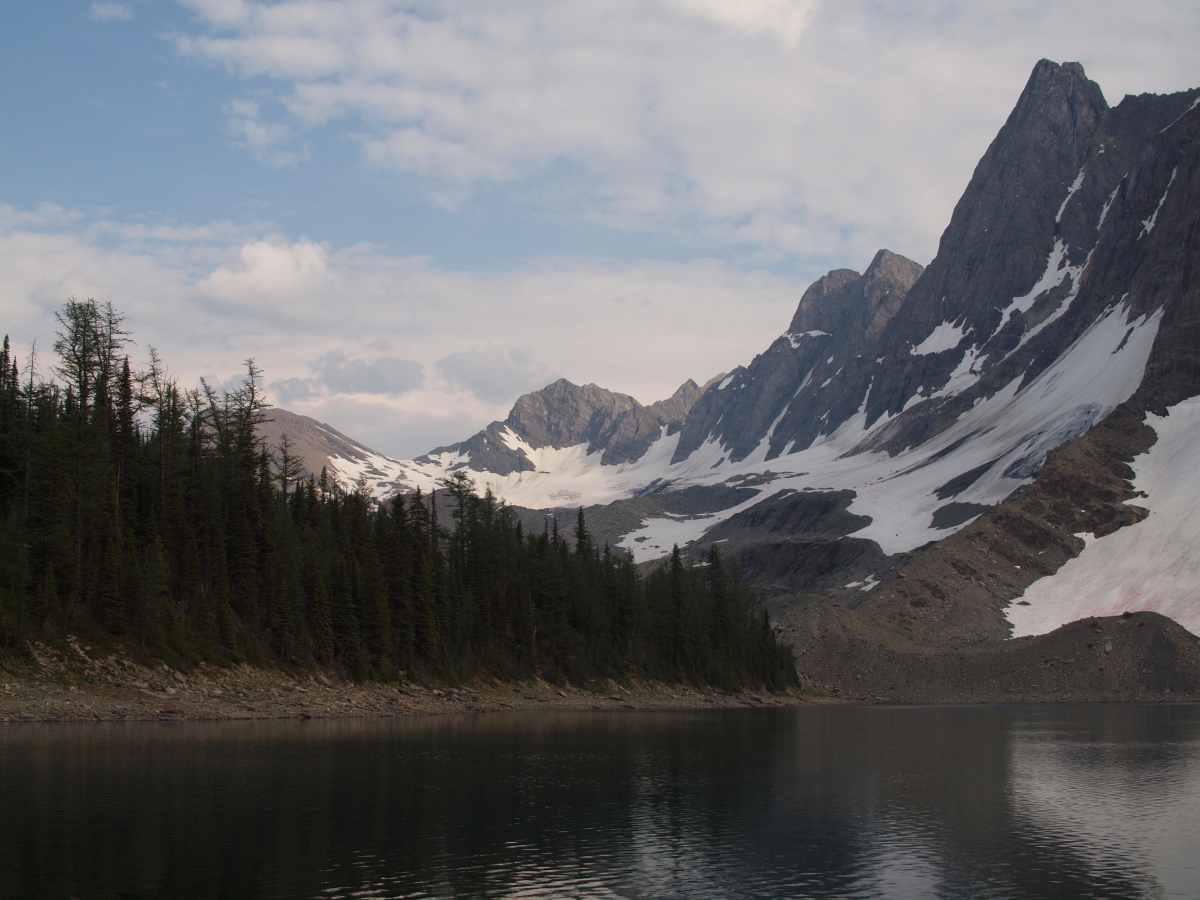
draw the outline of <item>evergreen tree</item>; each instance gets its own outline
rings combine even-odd
[[[563,539],[552,515],[542,533],[526,534],[511,509],[460,471],[443,481],[449,525],[438,525],[438,490],[376,502],[363,480],[347,490],[324,470],[304,481],[289,438],[273,451],[261,440],[259,428],[269,415],[261,391],[261,373],[250,359],[241,387],[219,393],[202,381],[198,390],[181,390],[152,347],[146,369],[138,372],[123,351],[130,338],[112,306],[71,300],[60,310],[54,373],[62,383],[41,381],[34,352],[23,372],[7,339],[0,348],[0,646],[18,646],[31,635],[102,628],[172,660],[336,665],[355,677],[460,679],[486,675],[576,680],[633,675],[716,684],[785,687],[796,682],[789,649],[778,644],[737,570],[712,547],[706,568],[694,567],[678,548],[644,580],[628,555],[596,547],[580,507],[573,542]]]

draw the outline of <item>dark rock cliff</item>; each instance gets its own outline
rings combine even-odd
[[[806,447],[826,428],[832,414],[840,423],[855,410],[844,408],[847,402],[858,404],[846,385],[856,372],[864,370],[875,343],[922,272],[919,264],[886,250],[880,250],[864,274],[845,269],[835,270],[814,283],[804,294],[788,331],[745,367],[736,368],[726,379],[708,389],[687,417],[673,460],[684,460],[711,436],[719,439],[733,462],[743,459],[770,435],[768,459],[776,457],[790,445],[796,449]]]
[[[1078,63],[1061,64],[1039,61],[1013,111],[979,163],[927,269],[882,250],[862,277],[849,270],[834,270],[807,290],[788,332],[727,383],[709,388],[687,418],[675,460],[683,459],[710,438],[719,442],[732,460],[742,459],[769,436],[768,459],[807,447],[861,411],[868,426],[885,416],[896,417],[860,449],[900,450],[920,444],[953,423],[980,398],[990,396],[1017,378],[1026,384],[1049,365],[1114,302],[1127,301],[1131,316],[1153,312],[1167,292],[1184,290],[1191,277],[1185,233],[1196,212],[1192,145],[1199,110],[1191,108],[1200,91],[1128,97],[1112,110]],[[1198,317],[1177,306],[1167,310],[1149,373],[1187,386],[1195,382]],[[1164,227],[1144,228],[1157,214]]]
[[[984,156],[946,231],[936,259],[904,288],[900,302],[873,335],[863,322],[876,311],[858,291],[858,275],[838,269],[809,288],[790,331],[828,331],[819,353],[779,340],[720,391],[710,387],[685,424],[681,456],[712,435],[734,456],[751,451],[769,432],[771,451],[801,449],[863,409],[867,423],[886,415],[895,417],[856,449],[899,452],[937,435],[979,400],[1014,382],[1023,388],[1064,354],[1100,317],[1117,308],[1130,324],[1156,312],[1162,317],[1140,386],[1131,398],[1097,424],[1108,409],[1086,410],[1013,477],[1036,478],[994,508],[952,509],[956,497],[987,472],[991,462],[951,477],[937,492],[945,512],[980,517],[961,531],[909,555],[887,559],[846,535],[808,536],[825,525],[807,520],[803,528],[746,527],[773,514],[778,497],[734,517],[704,538],[723,537],[771,602],[854,610],[848,620],[897,631],[925,646],[1000,640],[1010,634],[1003,610],[1033,582],[1054,572],[1083,548],[1078,532],[1101,534],[1141,521],[1129,463],[1156,440],[1143,416],[1200,393],[1200,91],[1128,97],[1111,110],[1077,64],[1057,65],[1039,62],[1015,110]],[[927,353],[914,353],[939,326],[952,338]],[[970,375],[963,388],[934,397],[956,371]],[[866,571],[878,573],[882,582],[871,592],[857,588]],[[1082,362],[1103,378],[1104,358]],[[835,333],[848,325],[856,329],[850,340]]]

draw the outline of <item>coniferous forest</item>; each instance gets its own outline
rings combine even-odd
[[[451,521],[438,521],[437,509],[448,505],[417,493],[377,503],[363,485],[345,486],[304,476],[287,446],[267,447],[255,429],[270,416],[252,360],[240,388],[218,393],[202,381],[197,389],[182,389],[152,349],[145,370],[131,367],[122,316],[109,304],[71,300],[61,308],[53,361],[14,358],[6,336],[0,362],[0,647],[18,650],[29,640],[68,634],[108,634],[179,667],[199,662],[334,666],[357,679],[463,680],[485,676],[512,679],[539,675],[554,681],[633,676],[725,686],[783,687],[798,684],[789,648],[777,643],[750,590],[713,547],[705,567],[694,566],[677,551],[645,580],[627,555],[594,545],[581,512],[573,532],[525,533],[513,512],[489,493],[479,497],[463,472],[445,481]]]

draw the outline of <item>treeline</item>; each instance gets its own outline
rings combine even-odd
[[[252,361],[241,388],[219,394],[203,382],[195,390],[181,390],[152,349],[147,370],[134,372],[124,351],[130,339],[112,306],[73,300],[61,308],[52,379],[39,375],[36,355],[19,365],[5,340],[0,360],[0,644],[15,648],[47,634],[109,632],[177,665],[206,660],[335,665],[357,678],[464,679],[485,674],[511,679],[535,674],[574,681],[634,675],[728,686],[757,685],[780,688],[797,683],[789,648],[777,644],[764,615],[755,615],[752,594],[714,548],[705,567],[693,567],[676,551],[659,570],[641,580],[628,556],[595,546],[581,512],[573,534],[525,533],[513,512],[489,493],[479,497],[461,472],[446,481],[452,520],[439,523],[434,499],[417,493],[376,504],[362,484],[345,488],[323,477],[304,479],[287,443],[269,449],[256,429],[269,415]]]

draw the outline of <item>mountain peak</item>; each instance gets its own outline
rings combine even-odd
[[[651,404],[646,408],[670,425],[677,425],[682,422],[691,408],[701,395],[701,389],[692,379],[688,379],[669,397]]]
[[[880,249],[863,275],[851,269],[835,269],[813,283],[804,293],[789,328],[789,333],[797,335],[818,331],[836,334],[852,331],[872,336],[878,333],[895,312],[901,301],[924,269],[918,263],[885,249]]]
[[[641,406],[633,397],[604,389],[594,384],[578,386],[563,377],[543,389],[523,395],[516,401],[505,423],[534,448],[549,446],[564,447],[586,442],[593,443],[608,422],[625,412]]]

